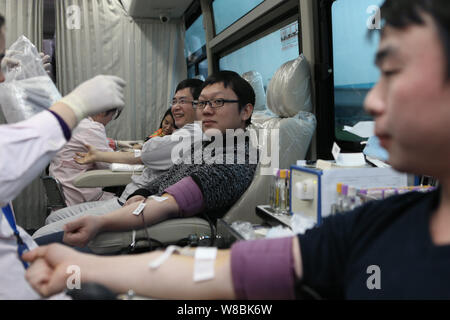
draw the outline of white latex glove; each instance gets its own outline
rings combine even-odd
[[[40,57],[41,57],[44,68],[44,69],[50,77],[51,75],[52,66],[51,63],[51,57],[48,55],[46,55],[42,52],[40,52]]]
[[[124,95],[123,90],[126,84],[124,80],[116,76],[104,75],[99,75],[81,84],[70,93],[59,101],[69,106],[73,111],[79,121],[88,116],[93,115],[113,109],[123,110],[124,106]]]

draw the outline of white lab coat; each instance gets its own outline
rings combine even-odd
[[[145,166],[144,170],[141,175],[132,175],[132,182],[127,185],[120,198],[122,202],[125,202],[129,196],[137,190],[142,188],[146,188],[153,180],[174,165],[172,157],[172,152],[177,145],[190,151],[191,143],[202,141],[203,137],[202,127],[196,122],[187,124],[183,127],[173,132],[172,135],[168,135],[161,137],[153,137],[143,145],[141,157],[142,161]]]
[[[8,125],[0,125],[0,203],[2,207],[17,197],[21,190],[25,187],[42,172],[61,147],[66,143],[61,126],[55,116],[48,112],[44,111],[25,121]],[[17,254],[17,242],[12,230],[2,213],[0,217],[0,300],[11,299],[36,299],[40,296],[33,290],[25,279],[25,270]],[[18,227],[21,237],[31,250],[37,246],[30,236],[22,229]]]

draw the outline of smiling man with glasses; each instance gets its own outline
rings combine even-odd
[[[251,117],[253,110],[253,104],[248,102],[251,101],[251,95],[245,83],[241,82],[239,78],[235,77],[235,73],[231,71],[224,71],[214,76],[209,77],[205,84],[198,100],[194,103],[197,113],[197,119],[202,121],[203,130],[206,131],[213,128],[225,133],[225,130],[230,128],[237,129],[239,128],[244,129],[251,123]]]
[[[119,230],[129,230],[141,228],[169,219],[190,217],[203,214],[212,219],[221,218],[247,189],[253,179],[257,163],[253,163],[250,155],[256,152],[248,139],[244,139],[243,147],[236,138],[234,145],[223,145],[221,160],[230,155],[234,156],[234,162],[230,164],[229,161],[220,161],[210,164],[204,159],[197,159],[198,154],[202,157],[202,152],[198,153],[194,151],[187,155],[191,161],[175,165],[168,171],[151,182],[144,188],[138,190],[128,197],[126,205],[119,209],[104,215],[86,215],[65,225],[64,243],[75,246],[84,246],[100,232]],[[229,71],[222,71],[209,77],[204,83],[199,99],[201,106],[201,101],[210,100],[232,100],[240,102],[224,103],[223,107],[217,108],[206,107],[201,109],[195,102],[197,120],[201,120],[203,124],[203,132],[208,135],[208,130],[215,129],[213,133],[225,134],[226,130],[234,130],[245,136],[244,130],[249,122],[252,114],[255,97],[254,91],[250,84],[236,73]],[[177,91],[172,109],[176,120],[187,119],[194,115],[189,112],[194,100],[189,99],[182,91]],[[141,214],[144,218],[132,214],[141,203],[146,203]],[[213,142],[207,139],[200,144],[204,151]],[[242,148],[243,152],[244,163],[239,162]],[[198,143],[193,143],[191,152],[197,147]],[[160,198],[155,199],[150,196],[162,196],[164,200]]]
[[[53,212],[46,220],[46,225],[36,231],[33,237],[38,243],[43,244],[50,242],[59,241],[62,236],[63,226],[72,219],[87,214],[104,214],[119,209],[125,204],[129,204],[143,199],[143,197],[137,196],[127,201],[134,192],[149,185],[152,181],[172,167],[172,149],[185,139],[191,141],[201,140],[202,135],[200,126],[195,121],[195,111],[193,108],[193,102],[199,95],[203,81],[196,79],[187,79],[180,82],[175,90],[174,98],[169,103],[171,106],[176,125],[179,129],[175,131],[172,135],[161,137],[155,137],[144,143],[140,157],[136,158],[134,153],[118,152],[96,152],[96,156],[91,157],[94,162],[98,161],[114,163],[128,163],[132,160],[136,163],[143,163],[145,167],[143,172],[132,176],[132,182],[127,185],[120,198],[114,197],[105,201],[94,201],[99,199],[97,199],[64,208]]]

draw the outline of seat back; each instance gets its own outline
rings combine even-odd
[[[248,129],[255,129],[258,136],[258,149],[271,158],[278,157],[278,163],[277,168],[287,169],[298,160],[305,159],[313,135],[316,127],[316,118],[311,112],[310,73],[308,63],[302,55],[298,58],[288,62],[279,68],[269,84],[267,94],[267,106],[270,110],[254,113],[252,117],[252,124]],[[228,223],[239,220],[260,224],[261,220],[255,213],[255,208],[259,205],[268,204],[270,184],[272,180],[271,171],[263,153],[260,159],[253,181],[247,190],[233,207],[227,213],[223,219]],[[271,148],[278,146],[278,154]],[[254,81],[248,81],[254,86]]]
[[[47,215],[51,213],[54,209],[55,210],[63,208],[67,206],[65,198],[62,187],[58,180],[51,176],[41,176],[41,180],[44,186],[46,198]]]

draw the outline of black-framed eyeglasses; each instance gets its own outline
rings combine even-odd
[[[208,105],[212,108],[218,108],[223,107],[225,103],[238,103],[241,101],[237,100],[218,99],[214,99],[212,100],[201,100],[194,102],[194,107],[197,108],[202,109],[206,107],[206,105]]]
[[[178,100],[179,99],[173,98],[175,99],[171,99],[173,100],[169,102],[169,104],[171,107],[178,104],[183,105],[191,104],[192,106],[194,103],[194,101],[182,98]]]

